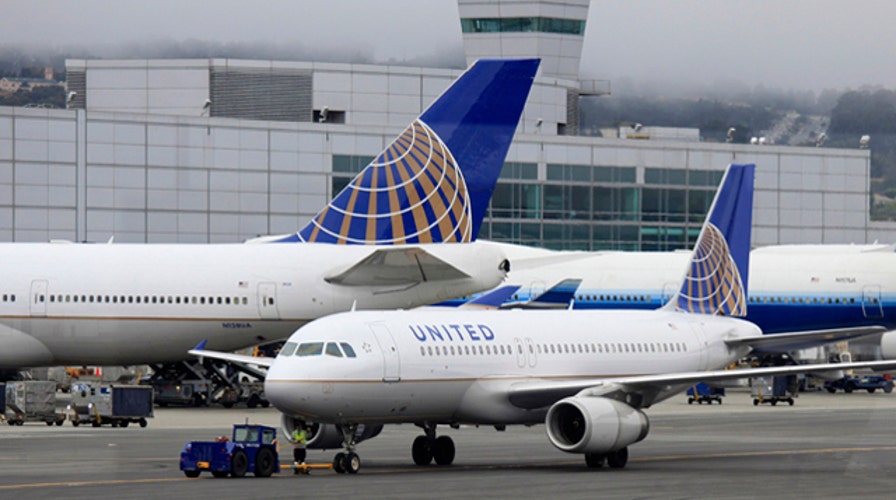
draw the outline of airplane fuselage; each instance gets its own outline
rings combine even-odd
[[[896,253],[889,245],[796,245],[761,248],[751,251],[747,319],[756,324],[766,333],[774,333],[878,325],[896,330]],[[563,279],[580,277],[583,281],[575,295],[574,309],[655,309],[664,305],[675,291],[691,253],[683,252],[592,252],[568,263],[513,269],[504,285],[521,285],[515,300],[527,300]],[[517,264],[522,258],[549,255],[557,252],[501,245],[505,247],[510,259]]]
[[[345,313],[310,323],[293,335],[270,369],[265,384],[266,397],[283,413],[325,423],[361,422],[366,423],[426,422],[441,423],[518,424],[543,423],[548,408],[525,409],[513,404],[507,394],[532,383],[631,376],[722,368],[743,356],[747,350],[729,348],[723,340],[761,333],[754,325],[737,319],[662,311],[470,311],[463,314],[430,310],[422,311]],[[327,343],[349,345],[353,355],[333,356]],[[323,343],[321,354],[307,356],[309,344]],[[574,394],[558,394],[556,399]]]
[[[324,315],[355,308],[362,309],[411,307],[497,285],[505,274],[497,266],[503,258],[493,249],[471,250],[470,244],[416,245],[466,271],[471,278],[417,283],[412,285],[350,286],[329,283],[326,278],[372,253],[377,247],[321,244],[111,245],[81,244],[17,244],[0,244],[0,368],[70,364],[134,364],[185,359],[187,350],[205,338],[216,349],[231,350],[286,337],[302,324]]]

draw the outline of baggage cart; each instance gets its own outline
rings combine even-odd
[[[44,422],[48,425],[62,425],[66,415],[56,412],[56,383],[52,381],[13,381],[7,383],[5,389],[5,417],[8,425],[22,425],[27,421],[39,421]]]
[[[128,427],[130,423],[135,423],[143,427],[148,426],[147,418],[153,417],[153,387],[137,385],[121,385],[111,384],[97,385],[77,383],[72,385],[72,402],[68,407],[71,414],[72,425],[89,424],[96,427],[106,424],[116,427]]]
[[[708,404],[715,402],[722,405],[722,398],[725,394],[725,389],[723,388],[713,387],[701,382],[687,390],[688,404],[692,404],[695,402],[702,405],[705,401]]]
[[[786,402],[792,406],[798,390],[798,378],[794,375],[780,375],[776,376],[754,377],[750,379],[751,385],[751,394],[754,406],[759,404],[768,403],[774,406],[779,402]]]

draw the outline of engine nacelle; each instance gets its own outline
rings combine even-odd
[[[896,331],[888,331],[882,334],[880,343],[882,356],[884,359],[891,360],[896,359]]]
[[[599,397],[569,397],[555,403],[549,410],[546,417],[546,430],[551,443],[560,450],[572,453],[606,453],[618,450],[644,439],[649,431],[649,422],[647,416],[641,411],[621,402],[612,399]]]
[[[284,432],[287,441],[292,442],[292,434],[298,424],[306,423],[311,429],[306,444],[307,449],[338,449],[343,447],[344,441],[342,432],[333,424],[325,424],[308,422],[283,414],[281,418],[282,431]],[[368,425],[360,424],[355,433],[355,443],[359,443],[363,441],[377,436],[382,430],[383,425]]]

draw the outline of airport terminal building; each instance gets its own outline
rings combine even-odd
[[[50,240],[138,242],[239,242],[257,235],[291,233],[301,227],[461,73],[460,69],[221,59],[194,60],[67,60],[68,110],[0,108],[0,241],[45,241]],[[608,81],[581,79],[578,72],[589,1],[458,0],[461,27],[468,63],[480,57],[540,57],[543,61],[479,237],[551,248],[653,250],[684,248],[694,241],[726,164],[751,162],[757,165],[753,234],[754,245],[790,243],[858,243],[896,240],[896,225],[870,222],[870,152],[859,150],[701,142],[696,131],[644,129],[617,137],[578,136],[579,100],[609,92]]]

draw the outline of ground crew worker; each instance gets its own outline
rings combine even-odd
[[[305,465],[306,452],[307,430],[305,426],[302,426],[297,426],[293,431],[292,437],[294,448],[293,446],[294,464],[294,473],[299,474],[299,465]]]

